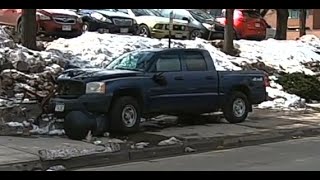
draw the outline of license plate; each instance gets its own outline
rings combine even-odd
[[[120,28],[120,33],[128,33],[129,29],[128,31],[128,28]]]
[[[184,36],[181,34],[176,34],[175,37],[178,38],[182,38]]]
[[[63,25],[62,28],[63,31],[71,31],[72,29],[71,25]]]
[[[260,23],[255,23],[255,27],[261,27]]]
[[[63,112],[65,107],[65,105],[63,104],[56,104],[55,109],[56,112]]]

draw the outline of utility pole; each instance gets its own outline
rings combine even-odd
[[[173,11],[170,12],[169,27],[169,43],[168,47],[171,48],[171,37],[172,33],[171,35],[173,28]]]

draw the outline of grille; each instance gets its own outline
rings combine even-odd
[[[59,81],[58,82],[58,94],[62,96],[68,96],[77,97],[81,95],[85,94],[85,84],[83,82],[68,80],[61,80]]]
[[[113,21],[115,25],[124,26],[132,26],[132,20],[131,19],[127,19],[113,18]]]
[[[59,24],[75,24],[76,23],[76,19],[71,17],[53,17],[54,21]]]

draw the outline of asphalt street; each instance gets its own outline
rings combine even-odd
[[[217,171],[225,171],[223,170],[232,171],[312,171],[320,170],[320,137],[314,137],[312,138],[306,138],[267,144],[225,150],[208,152],[204,153],[186,155],[182,156],[145,161],[109,166],[94,168],[88,168],[80,169],[80,171]]]

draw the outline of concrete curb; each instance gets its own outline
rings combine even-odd
[[[185,141],[180,145],[176,145],[157,147],[148,148],[137,150],[130,150],[122,152],[114,153],[99,153],[87,156],[79,157],[66,160],[48,161],[43,161],[42,164],[44,168],[47,168],[56,165],[61,165],[65,166],[69,170],[70,170],[82,167],[86,167],[103,165],[104,166],[136,161],[141,160],[160,158],[174,156],[178,155],[191,154],[184,151],[186,147],[190,147],[197,150],[195,152],[202,152],[225,149],[245,146],[276,142],[298,138],[315,136],[320,134],[320,127],[299,127],[301,128],[279,130],[275,130],[265,131],[258,134],[249,134],[238,136],[233,136],[213,138],[196,139],[192,140]]]
[[[76,169],[86,167],[103,166],[112,165],[142,160],[160,158],[180,155],[191,154],[191,152],[185,152],[185,147],[191,147],[197,151],[192,153],[211,151],[253,145],[283,141],[284,140],[288,140],[305,137],[320,135],[320,127],[301,127],[293,129],[269,130],[258,133],[250,134],[242,134],[238,136],[232,136],[209,138],[191,139],[183,141],[183,144],[139,149],[125,150],[113,153],[99,153],[62,160],[43,161],[39,159],[39,161],[33,161],[13,164],[3,165],[0,166],[0,171],[20,171],[45,170],[52,166],[63,165],[68,170]]]

